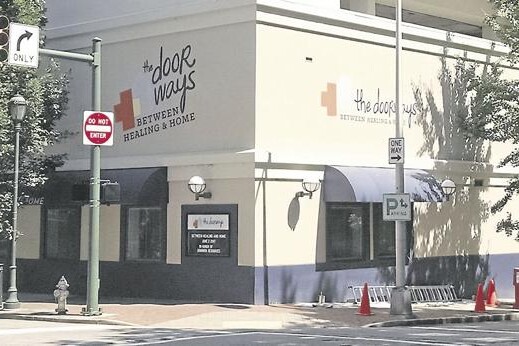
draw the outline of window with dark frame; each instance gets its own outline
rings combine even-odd
[[[163,208],[159,207],[136,207],[132,206],[127,208],[126,227],[126,250],[125,252],[126,260],[163,260],[165,257],[165,249],[164,245],[165,233],[164,216]]]
[[[374,248],[374,257],[379,259],[386,258],[395,258],[395,222],[387,221],[382,220],[382,203],[373,203],[373,212]]]
[[[119,182],[121,191],[120,204],[120,242],[118,243],[120,251],[120,261],[157,261],[166,262],[166,211],[169,195],[167,177],[167,167],[151,167],[105,170],[100,171],[102,179]],[[81,210],[88,202],[88,195],[84,195],[84,182],[89,181],[90,171],[71,171],[69,172],[55,172],[45,185],[43,194],[45,200],[41,230],[42,240],[41,244],[42,257],[49,258],[60,258],[64,256],[78,260],[80,259],[81,224]],[[73,250],[58,250],[63,248],[63,243],[72,243]],[[59,210],[74,209],[71,215],[60,214]],[[65,231],[74,231],[74,239],[66,239],[73,236]],[[102,214],[99,222],[103,222]]]
[[[326,240],[327,248],[326,253],[327,263],[346,264],[350,267],[356,265],[363,266],[376,265],[383,262],[395,260],[395,222],[383,221],[382,216],[382,203],[344,203],[334,202],[326,204]],[[412,244],[412,220],[406,223],[407,243],[408,255]]]
[[[45,216],[44,249],[44,255],[46,258],[61,259],[79,259],[81,210],[80,207],[51,207],[46,209]]]
[[[334,203],[327,205],[326,223],[327,225],[327,259],[333,261],[341,260],[352,261],[361,261],[366,259],[366,250],[368,247],[366,243],[370,239],[366,239],[366,227],[369,227],[369,209],[361,204],[352,204]]]

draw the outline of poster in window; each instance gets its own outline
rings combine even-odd
[[[187,256],[230,256],[229,214],[187,214]]]

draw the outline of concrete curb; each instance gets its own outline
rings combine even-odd
[[[519,320],[519,314],[517,311],[516,313],[494,314],[473,315],[449,317],[414,319],[409,319],[393,320],[368,324],[363,326],[364,328],[377,327],[384,327],[405,326],[428,325],[458,323],[469,323],[493,321],[512,321]]]
[[[82,317],[77,317],[57,316],[59,315],[51,316],[47,316],[24,314],[10,314],[2,313],[0,315],[0,319],[28,320],[33,321],[55,322],[66,323],[91,324],[108,325],[131,326],[137,326],[137,325],[126,322],[108,319],[98,318],[93,318],[88,316]]]

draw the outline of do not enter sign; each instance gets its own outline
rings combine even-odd
[[[109,112],[104,112],[84,111],[83,132],[83,145],[102,145],[109,146],[113,145],[113,113]]]

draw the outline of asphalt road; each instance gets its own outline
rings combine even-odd
[[[519,322],[511,321],[477,323],[473,324],[454,324],[427,326],[376,328],[309,328],[285,330],[256,331],[248,330],[220,331],[196,331],[146,327],[130,327],[58,323],[51,322],[1,320],[0,325],[0,345],[7,345],[118,345],[225,345],[390,345],[519,345]]]

